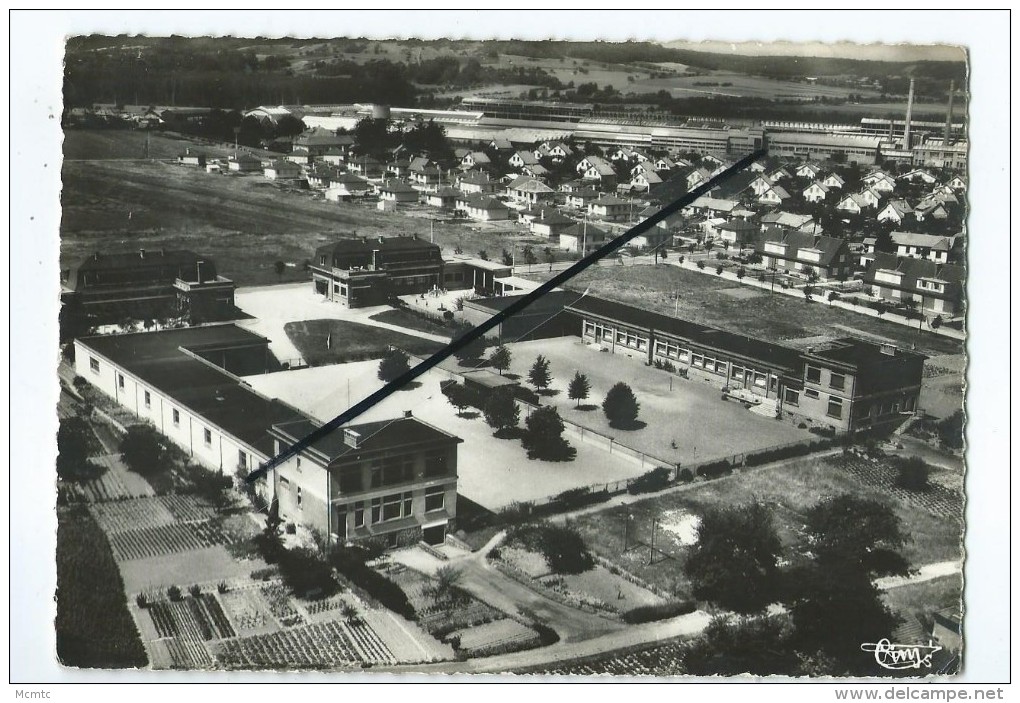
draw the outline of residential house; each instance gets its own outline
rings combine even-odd
[[[728,164],[725,160],[713,154],[707,154],[702,157],[702,163],[707,165],[713,168],[724,167]]]
[[[915,208],[913,213],[915,218],[918,222],[922,222],[929,218],[936,219],[946,219],[948,216],[948,211],[943,202],[933,197],[927,197],[920,202]]]
[[[559,142],[550,146],[549,156],[553,161],[560,162],[573,156],[575,152],[570,146],[561,142]]]
[[[401,178],[409,178],[411,174],[410,168],[411,162],[411,158],[398,158],[389,162],[386,167],[387,174]]]
[[[589,203],[603,196],[600,191],[588,187],[568,192],[566,196],[566,205],[573,208],[582,209],[586,210]]]
[[[380,305],[396,295],[420,294],[442,284],[443,278],[443,262],[440,247],[417,237],[342,238],[336,242],[318,247],[310,264],[314,292],[328,300],[353,308]]]
[[[525,176],[537,179],[547,179],[551,172],[544,166],[540,164],[535,164],[533,165],[525,166],[520,169],[522,175]]]
[[[337,150],[344,151],[349,150],[354,143],[354,138],[350,135],[339,135],[327,129],[320,127],[316,127],[306,131],[293,139],[292,153],[302,154],[314,158],[319,157],[331,150]]]
[[[686,176],[686,180],[688,191],[692,190],[698,186],[709,181],[712,176],[711,172],[704,168],[695,168]]]
[[[823,169],[818,164],[810,162],[806,162],[797,167],[795,172],[798,177],[813,180],[819,179]]]
[[[490,179],[489,173],[477,171],[471,171],[458,177],[456,183],[456,187],[462,192],[466,194],[490,194],[495,192],[499,182]]]
[[[615,187],[616,179],[616,173],[612,166],[607,162],[599,157],[593,156],[586,156],[578,165],[578,172],[582,174],[583,180],[598,183],[604,188]]]
[[[426,190],[438,188],[442,182],[443,172],[436,165],[430,165],[418,170],[411,171],[411,179],[414,184]]]
[[[821,181],[823,185],[831,189],[842,189],[845,185],[845,181],[838,173],[830,173]]]
[[[349,157],[349,150],[335,147],[331,147],[323,152],[319,158],[324,162],[333,165],[340,165],[345,163]]]
[[[816,181],[802,191],[802,197],[807,202],[816,203],[824,201],[832,190],[822,182]]]
[[[287,154],[283,157],[284,159],[302,167],[311,167],[315,162],[315,158],[306,153],[300,152],[292,152]]]
[[[739,202],[734,200],[716,198],[706,195],[702,195],[696,199],[689,205],[682,209],[685,214],[692,217],[697,216],[702,216],[708,218],[729,217],[735,209],[739,206]]]
[[[879,205],[882,198],[882,194],[873,188],[864,188],[859,194],[862,200],[868,208],[877,208]]]
[[[633,190],[646,192],[651,188],[663,182],[662,178],[653,170],[643,170],[632,177],[630,184]]]
[[[906,218],[913,215],[913,208],[906,200],[900,199],[892,199],[877,214],[876,219],[881,222],[893,222],[901,225]]]
[[[923,311],[939,314],[955,315],[962,310],[965,284],[965,268],[952,264],[943,264],[924,259],[902,257],[877,251],[874,259],[866,271],[863,278],[865,285],[872,295],[895,304],[904,303],[917,306]]]
[[[778,227],[782,228],[816,233],[817,224],[812,216],[807,214],[799,214],[782,211],[774,211],[763,215],[760,219],[761,231],[766,231],[773,227]]]
[[[662,156],[654,160],[653,164],[656,171],[661,173],[664,172],[670,172],[680,167],[679,164],[668,157]]]
[[[879,170],[870,173],[862,178],[862,182],[871,189],[879,193],[890,193],[895,189],[896,183],[896,179],[883,171]]]
[[[920,168],[916,168],[898,177],[898,180],[909,182],[922,182],[929,185],[936,183],[937,179],[931,172],[926,169]]]
[[[231,157],[228,161],[228,170],[238,172],[253,172],[262,170],[262,161],[257,157],[249,153],[241,153]]]
[[[263,169],[264,177],[270,180],[286,180],[299,179],[302,175],[302,168],[296,164],[285,160],[279,159],[272,162]]]
[[[534,235],[556,240],[562,232],[576,224],[576,221],[571,218],[564,215],[557,210],[551,207],[542,207],[538,216],[531,219],[529,226],[530,230]]]
[[[383,178],[386,170],[386,165],[382,162],[370,156],[360,156],[349,159],[348,166],[349,170],[369,180],[374,180]]]
[[[718,224],[714,229],[722,241],[727,242],[737,247],[753,246],[757,239],[759,234],[759,228],[752,222],[745,220],[735,219]]]
[[[504,152],[513,151],[514,148],[512,144],[509,140],[501,138],[490,140],[489,147],[499,152]]]
[[[619,198],[614,196],[605,196],[589,202],[587,206],[588,215],[592,218],[611,222],[620,222],[628,220],[633,208],[633,201]]]
[[[427,205],[447,209],[452,209],[455,205],[456,199],[461,196],[461,192],[451,187],[442,187],[437,190],[425,193],[425,201]]]
[[[851,260],[847,241],[843,239],[777,228],[773,228],[765,232],[757,247],[766,268],[775,268],[783,271],[805,273],[813,272],[820,280],[844,280],[849,273]]]
[[[550,203],[555,198],[555,191],[543,182],[533,177],[521,176],[507,186],[507,195],[516,202],[533,205],[541,202]]]
[[[456,208],[465,212],[469,218],[481,221],[505,220],[510,218],[510,210],[505,204],[493,197],[479,193],[472,195],[461,195],[456,201]]]
[[[521,150],[514,153],[509,159],[509,164],[516,168],[521,168],[538,164],[539,161],[532,152],[523,150]]]
[[[206,154],[197,151],[193,151],[190,147],[185,149],[184,153],[178,155],[177,161],[179,165],[198,166],[204,168],[206,163]]]
[[[958,237],[933,235],[899,231],[893,231],[890,236],[897,248],[896,255],[902,257],[908,257],[926,259],[939,264],[948,263],[957,246]]]
[[[636,176],[642,173],[653,173],[658,174],[658,172],[653,161],[649,160],[645,160],[636,163],[630,168],[630,176]]]
[[[315,165],[307,174],[308,183],[311,188],[322,189],[326,189],[331,185],[332,179],[344,174],[345,172],[337,168],[320,163]]]
[[[755,197],[760,197],[774,186],[773,181],[767,176],[763,174],[757,174],[750,182],[747,188],[754,193]]]
[[[586,255],[602,246],[612,237],[606,232],[585,221],[566,228],[559,234],[559,245],[561,249]]]
[[[786,200],[790,198],[790,194],[781,186],[777,185],[772,185],[758,196],[757,202],[761,204],[774,205],[782,205]]]
[[[485,152],[477,151],[467,153],[460,161],[461,165],[464,169],[483,168],[488,168],[492,166],[492,161]]]
[[[326,191],[326,199],[332,201],[343,201],[366,196],[371,192],[372,187],[366,180],[355,174],[351,173],[341,173],[332,177]]]
[[[955,191],[966,191],[967,187],[966,181],[960,176],[955,176],[946,184]]]
[[[791,174],[785,167],[781,166],[772,170],[768,171],[767,175],[770,181],[774,183],[787,179],[793,178]]]
[[[848,194],[838,201],[835,207],[836,210],[852,214],[859,214],[869,207],[868,202],[859,194]]]
[[[416,203],[419,199],[418,191],[407,184],[397,180],[389,180],[379,185],[377,189],[380,200],[384,202],[403,203]]]

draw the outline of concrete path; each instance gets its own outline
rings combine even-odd
[[[888,590],[904,586],[921,583],[943,577],[957,574],[962,572],[962,561],[945,561],[925,565],[919,568],[916,574],[908,576],[893,576],[876,579],[875,584],[880,590]]]

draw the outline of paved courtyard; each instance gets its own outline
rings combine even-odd
[[[431,371],[420,379],[420,386],[412,390],[397,392],[358,418],[354,423],[400,417],[407,409],[421,419],[464,439],[458,450],[459,492],[480,505],[495,510],[519,501],[532,501],[554,495],[571,488],[628,479],[649,470],[632,459],[568,437],[578,451],[573,462],[552,462],[528,460],[519,440],[496,439],[482,417],[473,412],[461,418],[439,390],[439,382],[451,376],[441,369]],[[259,392],[285,401],[323,421],[330,420],[348,407],[348,383],[352,405],[383,384],[375,378],[379,362],[357,362],[247,377],[243,379]]]
[[[810,433],[791,424],[751,413],[737,402],[720,400],[722,381],[714,382],[682,378],[621,355],[599,352],[581,343],[578,337],[561,338],[509,344],[512,355],[511,373],[517,373],[526,386],[528,371],[539,353],[548,359],[553,380],[551,389],[560,393],[542,399],[543,404],[554,404],[565,419],[609,436],[619,442],[668,462],[691,463],[747,452],[812,437]],[[627,431],[610,428],[601,407],[605,394],[618,381],[628,382],[637,397],[640,407],[639,419],[648,424],[642,429]],[[575,409],[575,402],[567,398],[567,386],[577,370],[588,376],[592,391],[585,403],[598,406],[595,410],[585,411]]]

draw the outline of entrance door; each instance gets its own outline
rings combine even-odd
[[[423,531],[423,539],[427,544],[434,545],[440,545],[444,543],[446,534],[445,531],[446,523],[432,527],[426,528]]]

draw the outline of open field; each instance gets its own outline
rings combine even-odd
[[[754,469],[626,505],[587,514],[571,519],[570,524],[580,530],[592,550],[653,584],[683,594],[688,587],[680,569],[686,549],[680,536],[669,528],[685,515],[697,515],[711,506],[733,506],[759,499],[773,506],[778,533],[784,545],[790,547],[802,537],[802,513],[823,498],[845,492],[890,503],[902,521],[903,530],[913,538],[902,548],[903,555],[914,567],[931,562],[961,558],[961,524],[957,521],[935,516],[911,503],[895,499],[879,486],[866,485],[830,460],[807,458],[764,469]],[[653,565],[648,564],[649,549],[634,547],[635,541],[650,542],[653,519],[660,521],[656,534],[656,547],[675,556],[673,560],[659,556]],[[632,516],[629,529],[624,531],[628,516]],[[629,540],[630,551],[624,549],[625,539]]]
[[[718,96],[760,98],[780,100],[813,100],[817,98],[845,98],[851,93],[870,97],[880,95],[879,91],[871,88],[841,87],[769,78],[724,71],[705,71],[699,75],[681,76],[636,81],[630,84],[630,91],[655,93],[660,90],[667,90],[676,98]]]
[[[590,286],[590,294],[641,307],[672,316],[679,292],[679,317],[778,343],[809,337],[838,338],[856,330],[863,336],[883,338],[905,348],[915,347],[918,351],[928,354],[960,354],[964,350],[961,342],[838,308],[832,308],[820,302],[809,302],[781,295],[762,295],[747,299],[727,294],[726,289],[740,288],[739,284],[710,275],[666,265],[636,265],[599,268],[590,267],[565,285],[569,289],[583,291]],[[528,277],[544,281],[550,274],[538,272]]]
[[[61,269],[96,251],[188,248],[214,258],[219,272],[243,286],[308,280],[301,264],[311,258],[315,248],[342,235],[382,236],[429,233],[429,221],[376,210],[368,204],[349,203],[340,205],[325,202],[321,194],[264,179],[261,175],[209,174],[200,169],[155,161],[111,160],[65,162],[62,173]],[[495,253],[510,245],[511,235],[465,224],[435,221],[434,238],[449,254],[458,246],[467,253],[485,249]],[[90,131],[67,131],[65,150],[100,158],[117,158],[104,155],[136,151],[140,133],[110,130],[96,135]],[[164,153],[177,154],[186,142],[172,140],[159,146]],[[292,264],[278,277],[273,268],[277,259]],[[198,149],[207,150],[204,144],[193,142]]]
[[[909,584],[889,589],[884,593],[883,600],[895,612],[928,618],[933,612],[949,606],[957,605],[961,602],[964,586],[962,574],[956,574],[914,584]]]
[[[229,144],[179,135],[171,132],[119,129],[97,130],[70,129],[64,132],[63,154],[65,161],[121,159],[174,159],[188,147],[212,157],[224,158],[234,154],[233,144]],[[242,148],[262,158],[270,158],[280,155],[262,149]]]
[[[598,352],[583,345],[577,336],[510,344],[512,359],[510,372],[519,375],[525,384],[529,368],[539,353],[549,359],[554,395],[543,397],[542,403],[557,407],[563,418],[670,463],[702,462],[814,437],[805,430],[749,412],[739,402],[723,401],[720,396],[722,381],[709,383],[698,379],[684,379],[625,356]],[[640,406],[639,420],[648,424],[640,429],[622,430],[609,427],[601,403],[609,389],[622,379],[634,390]],[[598,406],[593,410],[578,410],[567,396],[567,388],[576,370],[588,375],[592,391],[585,404]]]

